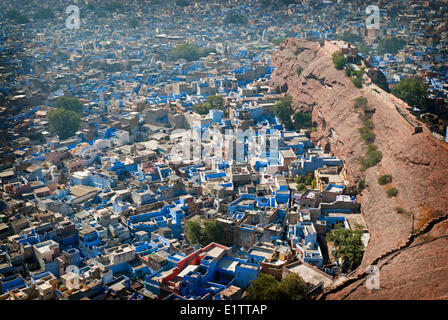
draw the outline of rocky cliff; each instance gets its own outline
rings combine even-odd
[[[313,119],[318,130],[311,135],[314,142],[344,160],[347,171],[347,179],[352,183],[364,178],[367,186],[358,199],[362,204],[362,211],[369,229],[370,239],[361,265],[352,275],[322,295],[328,299],[448,299],[448,144],[436,138],[425,128],[418,134],[415,128],[419,124],[406,109],[406,104],[372,85],[366,85],[361,89],[355,88],[344,72],[335,70],[330,56],[319,44],[296,39],[288,39],[281,44],[281,49],[272,55],[272,64],[277,67],[270,85],[282,89],[292,96],[295,110],[312,111]],[[381,163],[362,172],[359,161],[365,154],[367,147],[361,138],[358,129],[364,124],[359,110],[355,109],[353,100],[359,96],[366,97],[370,108],[375,110],[372,119],[376,136],[375,144],[382,153]],[[364,284],[367,276],[365,270],[371,264],[380,268],[380,289],[368,290]],[[383,174],[393,175],[391,185],[381,186],[376,179]],[[386,188],[395,187],[399,191],[396,197],[387,198]],[[405,214],[395,211],[398,206],[404,208]],[[413,214],[415,235],[411,235]]]

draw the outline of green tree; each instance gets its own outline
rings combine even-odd
[[[224,19],[224,23],[227,24],[239,24],[237,25],[247,24],[248,22],[248,20],[246,16],[240,14],[232,13],[230,14],[228,14]]]
[[[335,247],[334,255],[336,259],[342,258],[342,260],[350,262],[352,267],[353,268],[357,267],[360,263],[362,259],[363,255],[364,246],[362,240],[363,231],[358,225],[353,229],[347,229],[342,226],[342,224],[337,224],[331,232],[327,234],[327,241],[333,243]]]
[[[124,5],[117,1],[115,1],[113,2],[107,3],[104,8],[108,11],[111,12],[121,11],[125,9]]]
[[[311,189],[314,189],[312,190],[316,189],[317,183],[317,181],[315,177],[312,181],[311,185]]]
[[[222,96],[220,95],[214,95],[216,96],[211,96],[207,97],[206,102],[198,104],[197,103],[194,107],[193,105],[193,110],[197,113],[203,115],[208,114],[210,110],[215,109],[219,110],[223,110],[225,109],[224,100]]]
[[[308,291],[308,287],[305,281],[301,277],[294,273],[289,274],[289,275],[282,279],[279,286],[280,296],[282,300],[302,300],[305,296]]]
[[[206,220],[204,223],[204,231],[203,229],[201,244],[204,246],[210,244],[208,243],[217,242],[217,243],[222,242],[222,241],[224,237],[224,229],[222,223],[215,219],[211,220]]]
[[[186,225],[186,237],[191,243],[200,245],[205,246],[212,242],[222,242],[224,235],[224,227],[222,223],[215,219],[211,220],[205,220],[202,227],[200,221],[196,220],[189,220]]]
[[[279,285],[273,276],[268,274],[262,273],[257,279],[251,282],[247,290],[248,294],[247,299],[250,300],[280,300],[279,289]]]
[[[296,186],[298,191],[305,191],[307,187],[311,185],[311,188],[314,189],[316,185],[317,181],[315,179],[314,180],[312,175],[299,175],[295,180]]]
[[[304,128],[311,128],[312,126],[312,114],[310,113],[296,112],[294,115],[294,128],[297,130]]]
[[[378,178],[378,183],[383,186],[384,185],[388,184],[392,182],[392,176],[390,175],[383,175]]]
[[[308,286],[297,274],[291,273],[280,281],[275,280],[273,276],[269,274],[262,273],[257,279],[251,282],[247,290],[248,294],[247,299],[250,300],[302,300],[308,291]]]
[[[359,108],[366,109],[368,104],[368,100],[364,97],[361,96],[354,99],[354,108],[357,109]]]
[[[418,108],[424,111],[428,108],[428,98],[429,94],[428,89],[428,84],[424,83],[417,79],[410,78],[401,80],[396,86],[392,88],[392,94],[401,99],[410,105],[410,106]]]
[[[369,145],[366,153],[365,157],[360,159],[361,165],[361,171],[365,171],[369,168],[374,166],[380,162],[382,158],[382,154],[380,150],[379,152],[377,145]]]
[[[10,9],[12,10],[8,10],[6,14],[6,18],[12,21],[13,23],[18,24],[25,24],[29,22],[29,20],[26,16],[22,15],[19,11],[15,9]]]
[[[175,61],[179,59],[184,59],[191,62],[199,59],[201,55],[199,49],[192,44],[187,42],[178,45],[169,53],[168,58],[169,60],[174,61]]]
[[[358,48],[359,52],[363,54],[365,56],[370,55],[371,48],[369,47],[371,46],[364,44],[366,43],[360,42],[358,43],[356,43],[356,45]]]
[[[396,188],[392,187],[393,188],[388,189],[386,192],[388,198],[395,197],[398,195],[398,190]]]
[[[39,8],[35,14],[34,13],[34,18],[36,19],[43,20],[50,19],[54,19],[55,17],[55,16],[52,10],[48,8]]]
[[[67,139],[72,136],[78,130],[80,123],[80,116],[76,112],[60,108],[50,112],[48,116],[49,124],[50,131],[58,135],[61,140]]]
[[[364,179],[360,179],[357,184],[357,192],[360,193],[366,188],[366,184]]]
[[[224,100],[222,96],[223,95],[213,95],[215,96],[211,96],[207,97],[206,101],[207,103],[210,107],[210,109],[219,109],[219,110],[223,109],[224,105]]]
[[[274,39],[271,41],[272,44],[276,46],[280,45],[280,43],[284,41],[287,38],[281,37]]]
[[[356,70],[352,67],[354,66],[348,65],[345,68],[345,72],[346,76],[351,77],[353,73]]]
[[[133,29],[135,29],[138,25],[138,20],[134,17],[133,17],[129,19],[128,22],[128,26]]]
[[[376,136],[372,131],[374,127],[374,125],[372,121],[371,120],[367,120],[359,130],[361,137],[367,144],[371,144],[375,141],[376,137]]]
[[[61,108],[65,110],[69,110],[77,113],[78,114],[82,114],[82,103],[78,98],[72,97],[67,97],[63,96],[59,98],[58,98],[56,102],[56,106],[57,108]]]
[[[261,3],[262,7],[267,7],[271,5],[272,4],[272,0],[261,0]]]
[[[339,52],[336,52],[332,54],[332,61],[333,59],[334,67],[338,70],[342,70],[346,64],[347,63],[347,59],[343,54]]]
[[[202,234],[200,221],[196,220],[189,220],[186,225],[186,236],[188,240],[189,241],[194,244],[198,244],[200,243]]]
[[[274,112],[280,121],[285,127],[285,128],[289,130],[293,129],[293,122],[291,118],[291,117],[293,113],[292,104],[292,97],[290,96],[285,96],[280,99],[275,105]]]
[[[303,184],[308,185],[312,184],[313,178],[314,178],[313,175],[300,175],[296,177],[295,182],[298,183],[305,183]]]
[[[402,39],[396,37],[392,37],[390,38],[383,38],[379,40],[378,46],[378,50],[380,54],[390,53],[395,54],[402,50],[406,44],[406,41]]]
[[[356,88],[362,88],[363,84],[363,79],[360,77],[355,77],[351,79],[351,80],[353,84]]]

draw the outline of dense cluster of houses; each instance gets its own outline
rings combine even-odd
[[[0,53],[2,62],[1,105],[0,193],[0,299],[206,299],[240,299],[251,282],[262,273],[269,273],[279,280],[292,272],[299,275],[311,286],[329,287],[341,270],[341,261],[334,261],[324,237],[338,222],[348,229],[364,224],[356,198],[348,195],[343,162],[312,143],[307,130],[287,131],[274,114],[275,103],[282,97],[281,89],[268,86],[274,68],[270,64],[270,54],[277,47],[268,41],[285,37],[334,38],[337,33],[357,27],[357,22],[341,22],[333,17],[337,11],[359,17],[364,14],[330,2],[305,1],[272,12],[253,3],[237,3],[230,8],[219,3],[199,3],[180,9],[164,3],[141,9],[142,4],[130,4],[130,8],[143,16],[137,29],[128,28],[124,14],[117,13],[100,19],[85,6],[79,31],[64,28],[65,15],[61,4],[56,4],[58,24],[12,26],[1,21]],[[79,97],[83,105],[80,129],[71,137],[63,141],[49,131],[47,115],[61,96]],[[211,219],[219,221],[225,231],[222,240],[203,246],[191,243],[186,238],[185,226],[189,220],[204,222]],[[186,40],[199,48],[212,48],[216,51],[194,61],[166,59],[172,49]],[[218,95],[222,97],[222,105],[204,114],[195,113],[194,106]],[[446,74],[432,65],[429,81],[446,94]],[[248,25],[222,25],[222,17],[232,12],[247,15]],[[406,63],[427,63],[417,46],[407,51]],[[314,177],[313,186],[298,191],[294,178],[307,175]],[[378,66],[387,69],[395,58],[375,58]],[[391,21],[385,34],[395,34],[403,31]],[[439,54],[436,62],[443,64],[446,55]],[[428,50],[439,50],[443,40]],[[423,14],[431,9],[423,7],[416,12]],[[367,231],[363,239],[367,246]]]

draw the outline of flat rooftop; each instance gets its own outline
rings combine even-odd
[[[300,276],[305,282],[310,283],[316,285],[323,281],[325,287],[329,287],[333,282],[330,276],[325,275],[324,273],[306,264],[302,263],[292,264],[289,266],[284,267],[290,271]]]

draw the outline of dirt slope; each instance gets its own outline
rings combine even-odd
[[[319,129],[311,135],[314,141],[323,148],[328,148],[345,162],[348,181],[355,182],[360,178],[364,178],[368,187],[364,190],[360,199],[364,216],[370,232],[370,240],[361,265],[353,276],[352,283],[341,285],[323,296],[329,299],[351,298],[356,299],[439,299],[448,298],[448,225],[445,219],[448,211],[448,144],[433,137],[426,127],[422,133],[414,134],[414,127],[397,111],[396,105],[413,121],[412,116],[407,113],[403,102],[384,93],[379,94],[366,86],[362,89],[355,88],[344,72],[335,70],[330,57],[318,44],[296,39],[289,39],[282,43],[281,50],[273,54],[272,64],[278,67],[273,76],[271,85],[286,88],[292,97],[295,110],[312,110],[313,118]],[[360,114],[353,106],[353,100],[360,96],[367,98],[370,107],[376,108],[372,120],[375,126],[376,144],[383,155],[381,163],[363,172],[360,171],[359,158],[365,155],[366,146],[360,137],[358,130],[362,125]],[[381,290],[367,290],[363,284],[366,267],[373,262],[380,266]],[[390,174],[393,178],[392,186],[398,189],[399,195],[394,198],[387,198],[384,186],[379,185],[376,179],[383,174]],[[398,205],[415,215],[415,228],[422,233],[411,238],[412,214],[399,214],[393,209]],[[299,77],[296,71],[299,66],[303,69]]]

